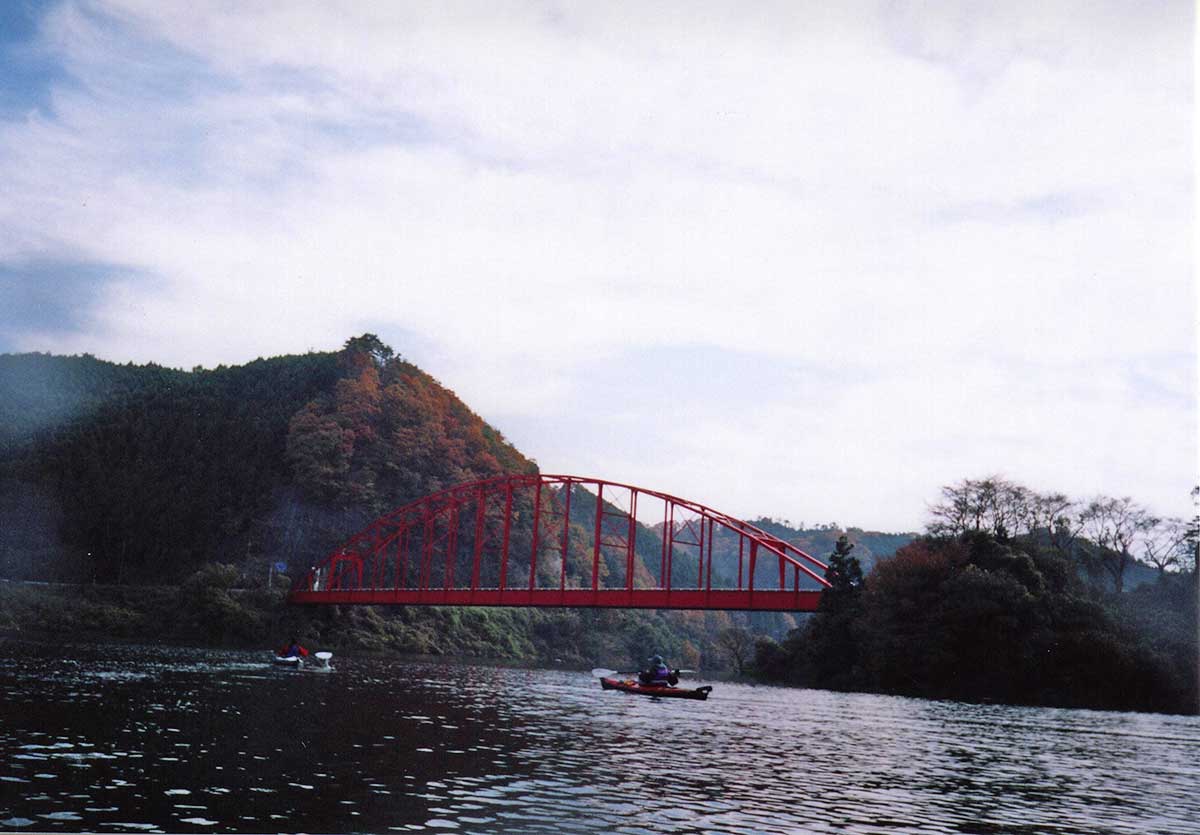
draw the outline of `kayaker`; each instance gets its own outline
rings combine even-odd
[[[639,673],[639,680],[643,685],[660,686],[675,686],[678,682],[678,675],[668,667],[661,655],[655,655],[649,659],[647,669]]]
[[[281,657],[304,657],[308,655],[308,650],[298,643],[295,637],[292,637],[287,645],[276,652]]]

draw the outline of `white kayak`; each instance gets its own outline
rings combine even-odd
[[[294,655],[282,656],[275,654],[272,659],[272,663],[279,666],[297,669],[305,667],[306,663],[303,657]],[[323,651],[314,653],[312,657],[316,660],[312,666],[316,669],[327,669],[333,654],[332,652]]]

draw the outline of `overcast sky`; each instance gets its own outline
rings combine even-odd
[[[1164,514],[1188,515],[1197,466],[1196,301],[1193,277],[1193,11],[1190,2],[543,3],[171,2],[156,0],[38,3],[9,0],[0,14],[0,351],[48,351],[191,368],[336,347],[369,330],[434,375],[548,471],[610,478],[681,495],[735,514],[890,529],[920,528],[941,484],[992,473],[1077,496],[1132,495]]]

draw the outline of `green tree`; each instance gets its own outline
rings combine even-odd
[[[844,608],[849,601],[856,600],[864,588],[864,576],[858,560],[851,553],[855,546],[850,541],[844,533],[836,541],[835,550],[831,553],[825,578],[832,585],[822,594],[821,611],[833,611]]]
[[[341,354],[341,360],[344,366],[355,367],[361,365],[362,358],[368,360],[377,367],[382,367],[395,357],[394,350],[373,333],[365,333],[360,336],[351,338],[344,344]]]
[[[865,586],[864,577],[859,562],[851,553],[854,546],[843,533],[836,542],[834,551],[829,558],[826,578],[832,585],[823,591],[817,613],[812,619],[804,635],[812,682],[820,686],[836,689],[851,688],[861,678],[859,650],[862,613],[862,596]]]
[[[748,664],[754,659],[755,645],[755,639],[751,631],[738,627],[729,627],[720,631],[717,636],[717,643],[721,650],[732,663],[736,674],[740,676],[744,675]]]
[[[350,461],[354,451],[354,432],[343,427],[333,415],[324,414],[315,400],[296,414],[290,421],[286,444],[287,458],[293,469],[297,484],[314,496],[331,499],[341,494],[350,470]]]

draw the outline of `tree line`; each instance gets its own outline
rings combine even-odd
[[[1117,594],[1123,590],[1126,575],[1139,556],[1162,573],[1172,569],[1193,570],[1195,565],[1196,522],[1174,517],[1160,517],[1132,498],[1099,495],[1089,499],[1076,499],[1059,492],[1039,492],[998,476],[974,480],[968,479],[943,487],[940,500],[930,507],[929,534],[955,537],[969,532],[988,532],[1001,539],[1012,537],[1040,537],[1058,552],[1075,557],[1090,574],[1107,573]]]
[[[831,587],[824,593],[818,613],[782,641],[759,640],[747,665],[761,679],[816,687],[1016,703],[1196,713],[1198,709],[1197,678],[1198,516],[1187,522],[1159,518],[1131,499],[1102,497],[1077,502],[1057,493],[1043,494],[994,476],[943,487],[940,500],[931,506],[927,532],[864,575],[847,538],[840,538],[828,562]],[[1123,580],[1137,568],[1149,579],[1130,591]]]

